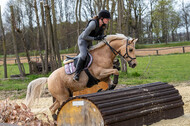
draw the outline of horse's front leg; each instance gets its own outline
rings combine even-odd
[[[108,77],[113,74],[114,75],[119,75],[119,71],[116,69],[102,69],[100,72],[98,79],[102,79]]]
[[[116,69],[101,69],[99,76],[100,77],[96,77],[99,79],[104,81],[109,84],[109,88],[106,90],[113,90],[116,86],[118,82],[119,71]],[[114,79],[113,81],[111,80],[110,75],[114,74],[112,75],[114,75]],[[116,76],[117,78],[116,80],[115,78]]]
[[[110,77],[104,81],[107,83],[108,83],[109,87],[107,90],[112,90],[116,88],[114,87],[116,87],[118,83],[118,79],[119,75],[114,75],[114,79],[112,80]]]

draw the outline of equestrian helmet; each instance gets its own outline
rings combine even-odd
[[[109,11],[105,10],[101,10],[98,14],[98,17],[101,18],[101,17],[111,19],[111,16]]]

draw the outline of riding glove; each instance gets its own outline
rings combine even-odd
[[[105,35],[100,35],[96,37],[94,37],[94,40],[100,40],[104,39]]]

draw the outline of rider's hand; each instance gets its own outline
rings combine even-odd
[[[104,39],[105,35],[100,35],[96,37],[94,37],[94,40],[100,40]]]

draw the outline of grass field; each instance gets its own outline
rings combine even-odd
[[[123,72],[120,72],[119,81],[120,84],[135,85],[148,83],[160,81],[163,82],[178,82],[190,80],[190,65],[187,63],[190,63],[190,53],[187,53],[183,54],[176,54],[159,56],[155,56],[137,57],[137,61],[138,63],[137,67],[133,69],[128,67],[128,71],[127,73]],[[33,80],[39,77],[48,76],[50,75],[30,75],[26,77],[26,78],[22,80],[20,79],[16,79],[12,80],[12,79],[5,80],[1,79],[3,78],[3,67],[1,64],[0,69],[0,79],[1,77],[0,84],[0,90],[17,90],[26,89],[28,83]],[[16,64],[14,65],[8,65],[8,72],[9,78],[11,74],[12,75],[19,74],[18,68]],[[24,64],[26,72],[27,74],[28,72],[28,65]]]
[[[187,54],[175,54],[159,56],[153,56],[141,57],[137,57],[137,61],[138,63],[137,67],[133,69],[128,67],[128,73],[125,73],[121,72],[120,75],[119,83],[124,84],[132,85],[149,83],[154,82],[160,81],[163,82],[178,82],[190,80],[190,65],[187,63],[190,63],[190,53],[185,53]]]

